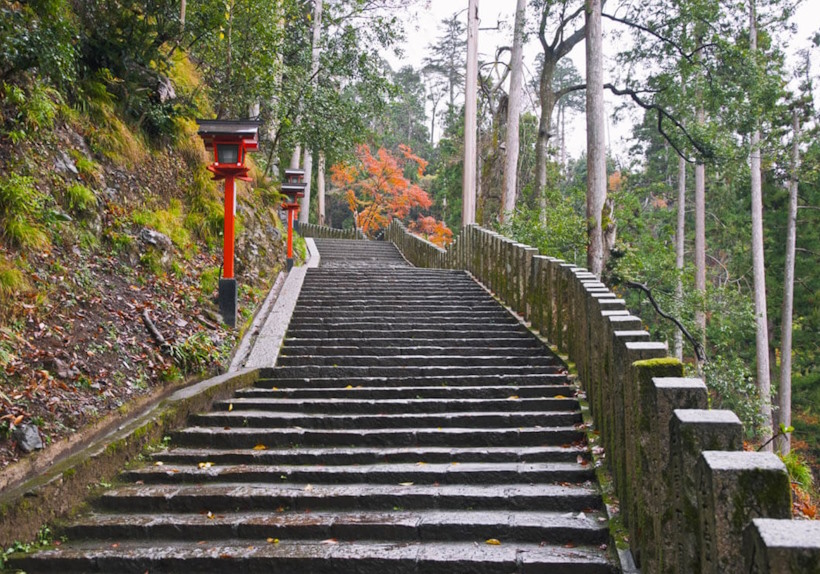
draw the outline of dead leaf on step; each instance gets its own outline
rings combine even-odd
[[[213,462],[199,462],[198,464],[198,468],[201,469],[207,469],[215,465],[214,464]]]
[[[267,542],[271,544],[277,544],[279,543],[279,539],[278,538],[274,538],[270,537],[268,539],[267,537]]]
[[[486,544],[491,545],[501,545],[501,543],[498,539],[492,538],[485,540],[485,542]]]
[[[414,484],[414,482],[402,482],[398,484],[406,487],[413,486]]]
[[[164,463],[160,461],[156,461],[155,463],[154,461],[154,466],[160,467],[158,466],[164,466]]]
[[[263,444],[258,444],[252,449],[257,451],[266,450],[266,446]]]
[[[327,544],[329,545],[338,544],[338,539],[334,538],[328,538],[330,539],[323,540],[322,539],[321,544]]]
[[[304,490],[309,492],[313,491],[313,485],[308,483],[304,489]]]
[[[517,395],[512,395],[508,397],[508,400],[519,400],[520,397]]]
[[[567,397],[559,394],[554,396],[555,399],[566,399]]]
[[[233,403],[230,403],[228,407],[228,411],[231,412],[233,409]]]

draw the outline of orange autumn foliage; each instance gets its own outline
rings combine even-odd
[[[440,247],[445,247],[453,242],[453,234],[443,221],[440,221],[431,216],[419,216],[418,220],[410,225],[410,230],[416,234],[421,236]]]
[[[422,176],[428,162],[413,153],[409,146],[399,145],[400,157],[395,157],[388,151],[381,147],[374,156],[367,145],[362,145],[357,148],[357,161],[351,164],[341,163],[331,166],[331,180],[334,186],[343,190],[349,207],[359,228],[366,234],[371,236],[388,225],[393,218],[405,219],[414,207],[428,209],[432,204],[430,197],[423,189],[405,177],[405,169],[412,164],[418,176]]]

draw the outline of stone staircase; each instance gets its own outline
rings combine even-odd
[[[58,548],[18,560],[12,565],[28,572],[112,572],[421,573],[602,573],[615,571],[607,556],[608,526],[585,448],[579,409],[564,364],[463,272],[410,268],[391,243],[316,239],[323,265],[308,272],[277,366],[264,371],[258,384],[190,419],[190,426],[174,434],[170,449],[153,454],[147,465],[123,472],[120,483],[92,502],[90,511],[61,530],[68,540]]]

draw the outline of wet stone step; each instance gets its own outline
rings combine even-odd
[[[441,427],[437,428],[317,430],[290,428],[210,427],[191,427],[171,433],[175,445],[192,447],[237,448],[304,446],[363,446],[380,447],[425,446],[469,447],[484,446],[549,446],[573,444],[585,440],[585,434],[572,426],[533,428],[498,428],[490,429]]]
[[[495,546],[477,543],[427,543],[363,542],[330,544],[306,540],[284,540],[276,544],[267,543],[264,539],[249,545],[247,540],[229,540],[205,544],[191,541],[183,543],[158,540],[149,548],[138,542],[123,542],[114,547],[91,543],[65,544],[59,548],[17,561],[12,565],[32,574],[46,573],[113,572],[156,572],[188,574],[195,572],[203,574],[234,572],[245,574],[292,574],[296,573],[323,574],[373,573],[406,574],[489,574],[493,573],[608,574],[614,573],[603,552],[593,546],[566,548],[560,545],[527,544],[510,542]]]
[[[523,398],[512,394],[504,398],[497,399],[485,398],[460,399],[446,398],[412,398],[408,399],[394,398],[389,399],[347,398],[297,399],[259,397],[257,398],[240,397],[215,403],[213,409],[217,412],[230,412],[237,414],[247,411],[279,411],[304,413],[363,414],[425,414],[465,412],[513,412],[526,411],[534,413],[577,411],[579,406],[576,400],[569,398]]]
[[[312,484],[222,483],[192,485],[148,484],[113,488],[94,501],[94,506],[98,511],[113,512],[166,512],[215,513],[266,510],[272,513],[280,508],[284,511],[328,511],[333,510],[388,511],[397,509],[410,510],[496,510],[523,511],[535,509],[558,512],[580,512],[600,508],[600,495],[588,484],[564,485],[554,484],[532,485],[524,484],[488,485],[385,485],[365,483],[338,485]]]
[[[491,538],[517,542],[563,544],[569,543],[594,545],[604,543],[608,534],[598,520],[598,513],[513,512],[503,511],[365,512],[331,513],[257,512],[214,514],[201,513],[168,515],[92,514],[62,532],[71,540],[101,539],[105,540],[138,539],[214,540],[235,538],[258,541],[273,537],[283,540],[302,539],[319,541],[334,538],[340,543],[364,540],[431,541],[484,541]]]
[[[508,338],[517,336],[530,339],[532,335],[522,326],[502,326],[489,329],[467,329],[451,327],[436,329],[387,329],[383,326],[378,329],[348,329],[302,328],[296,327],[288,331],[288,338],[330,338],[357,339],[367,340],[372,339],[382,339],[388,337],[429,340],[437,340],[443,342],[450,339],[458,339],[471,338],[492,340],[498,338]]]
[[[262,378],[281,379],[295,378],[360,377],[409,377],[418,376],[447,378],[451,376],[466,375],[480,370],[483,376],[498,375],[516,376],[521,375],[541,375],[560,374],[566,368],[560,365],[526,366],[481,366],[480,369],[474,366],[336,366],[306,366],[285,366],[272,369],[263,369],[261,374]]]
[[[286,377],[280,372],[276,378],[272,378],[269,371],[263,369],[259,380],[254,383],[255,387],[263,389],[282,388],[314,388],[318,387],[343,388],[394,386],[401,387],[411,386],[450,387],[481,385],[502,385],[506,384],[515,386],[532,385],[537,386],[567,384],[567,375],[565,369],[561,369],[556,373],[543,373],[527,375],[517,374],[476,375],[470,374],[456,374],[421,376],[403,376],[381,377],[375,376],[313,377]]]
[[[311,356],[345,356],[368,355],[382,357],[389,357],[405,355],[414,356],[434,356],[443,354],[460,356],[531,357],[544,356],[544,350],[535,346],[507,347],[501,347],[497,348],[490,346],[483,348],[472,346],[448,346],[387,347],[339,346],[311,346],[299,345],[287,342],[283,347],[280,357],[298,357],[306,361]],[[278,364],[283,364],[278,359]]]
[[[202,462],[212,462],[216,464],[313,464],[336,465],[393,463],[417,463],[421,461],[428,463],[494,463],[577,462],[579,456],[587,457],[587,450],[581,446],[564,445],[560,446],[460,448],[442,447],[377,448],[299,448],[258,450],[250,449],[198,449],[176,448],[150,454],[151,460],[171,464],[188,464],[197,465]]]
[[[429,368],[434,367],[453,367],[460,366],[477,368],[492,367],[523,367],[532,368],[540,366],[560,366],[560,360],[552,356],[486,356],[430,355],[406,355],[380,356],[372,354],[367,355],[319,356],[280,356],[277,361],[278,367],[299,366],[363,367],[378,366],[382,368],[391,367],[398,367],[402,368],[415,367]]]
[[[448,339],[444,341],[437,339],[418,339],[387,337],[381,339],[371,338],[365,340],[359,339],[354,342],[349,339],[331,338],[319,338],[287,337],[284,342],[284,348],[303,346],[330,347],[351,346],[362,349],[373,348],[413,348],[418,347],[463,348],[472,349],[483,347],[492,349],[507,348],[519,348],[524,347],[536,349],[541,353],[545,352],[544,346],[536,339],[523,332],[510,337],[500,338],[476,338]]]
[[[285,427],[300,428],[306,430],[358,430],[439,427],[446,428],[536,427],[551,427],[578,424],[582,421],[580,411],[556,412],[464,412],[374,414],[337,414],[317,413],[313,414],[296,412],[257,410],[240,410],[196,414],[189,417],[190,424],[197,426],[238,427],[258,428]]]
[[[251,387],[239,390],[235,394],[236,398],[248,399],[253,398],[318,399],[327,400],[338,398],[360,401],[376,400],[439,399],[459,400],[464,399],[503,399],[510,400],[510,396],[525,399],[560,397],[574,398],[576,391],[575,387],[564,384],[520,386],[516,385],[450,386],[412,386],[402,387],[341,385],[346,381],[339,382],[333,379],[337,386],[317,386],[309,388],[267,388]],[[321,384],[331,384],[327,380]]]
[[[458,485],[533,483],[578,483],[593,479],[594,475],[588,463],[584,459],[582,465],[577,462],[543,463],[426,463],[385,464],[344,466],[322,465],[277,466],[269,465],[211,465],[201,469],[198,465],[156,465],[165,461],[156,461],[155,465],[122,473],[121,478],[126,481],[148,484],[162,483],[167,484],[227,482],[280,483],[318,483],[338,485],[366,482],[372,484],[421,484]],[[209,460],[202,464],[214,462]]]
[[[315,317],[306,318],[302,317],[293,317],[289,326],[300,326],[315,325],[324,326],[328,328],[337,327],[349,327],[351,324],[360,328],[400,325],[415,325],[428,328],[433,325],[458,325],[477,324],[487,328],[487,317],[475,317],[467,315],[460,317],[449,317],[413,316],[397,317],[393,315],[387,316],[359,316],[321,318]],[[521,324],[512,317],[508,316],[503,318],[492,319],[495,325],[510,325]]]

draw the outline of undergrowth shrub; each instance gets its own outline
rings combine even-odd
[[[10,174],[4,178],[0,178],[0,221],[3,235],[7,241],[13,245],[26,249],[44,249],[50,245],[50,237],[36,219],[43,211],[46,200],[46,196],[35,187],[33,178],[16,174]]]
[[[82,213],[87,212],[97,205],[97,198],[93,190],[80,183],[74,183],[67,188],[65,192],[65,198],[67,206],[71,211]]]

